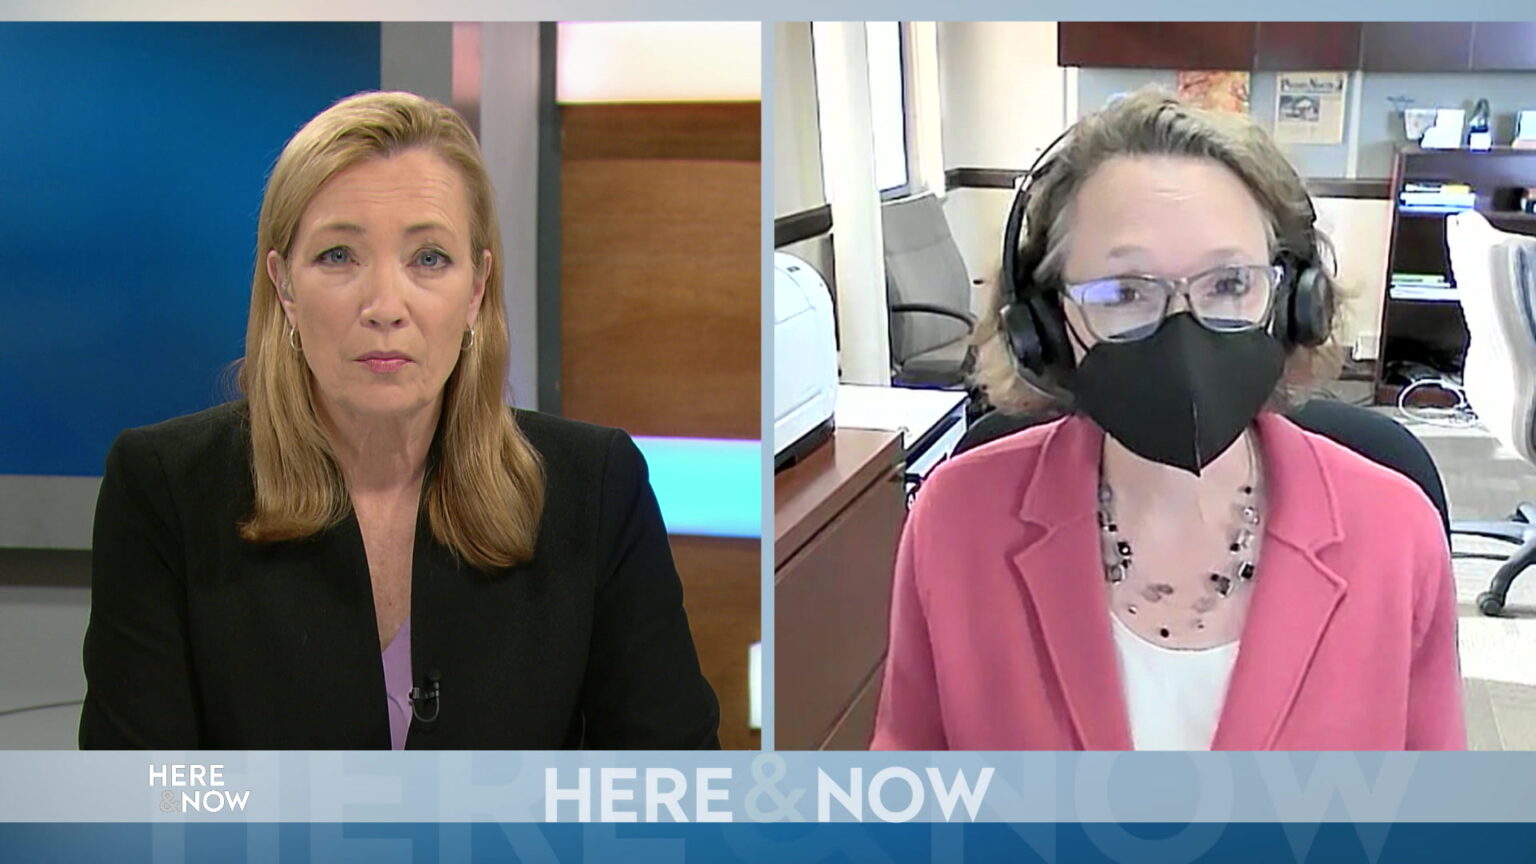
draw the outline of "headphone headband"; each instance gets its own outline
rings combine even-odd
[[[1038,181],[1054,170],[1061,147],[1078,127],[1073,123],[1044,149],[1021,179],[1005,224],[1001,276],[1004,303],[1000,313],[1002,330],[1020,371],[1034,385],[1061,395],[1069,384],[1075,361],[1060,300],[1043,287],[1035,284],[1035,272],[1044,254],[1045,235],[1033,229],[1026,235],[1025,223]],[[1299,173],[1286,159],[1286,167],[1302,190],[1307,217],[1302,239],[1305,250],[1282,249],[1275,261],[1285,266],[1285,280],[1277,288],[1271,330],[1287,349],[1319,346],[1331,335],[1334,286],[1322,264],[1316,225],[1317,213]],[[1169,99],[1164,106],[1176,106],[1180,103]]]
[[[1019,294],[1020,275],[1017,271],[1019,245],[1029,202],[1029,192],[1035,183],[1055,166],[1056,152],[1076,128],[1076,124],[1072,124],[1042,149],[1028,169],[1021,177],[1005,226],[1002,278],[1013,301],[1024,299]],[[1033,273],[1023,274],[1026,279],[1033,279]]]

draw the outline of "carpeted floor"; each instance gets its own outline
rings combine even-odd
[[[1475,606],[1477,594],[1485,591],[1499,561],[1457,558],[1454,563],[1460,606],[1459,634],[1466,689],[1470,747],[1481,750],[1517,749],[1536,750],[1536,567],[1516,579],[1504,615],[1495,619],[1482,616]],[[1394,409],[1385,409],[1423,440],[1435,460],[1445,485],[1453,520],[1491,520],[1507,518],[1519,501],[1536,502],[1536,469],[1501,444],[1483,428],[1446,428],[1402,419]],[[1458,536],[1452,540],[1454,551],[1506,553],[1513,547],[1505,543]]]

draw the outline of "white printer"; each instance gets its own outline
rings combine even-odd
[[[838,366],[832,297],[824,280],[807,262],[786,253],[774,253],[774,416],[773,439],[775,469],[797,460],[831,436],[838,384]]]

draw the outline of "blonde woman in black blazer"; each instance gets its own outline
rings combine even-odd
[[[108,458],[94,525],[92,608],[83,654],[88,687],[80,728],[81,747],[187,749],[463,748],[498,749],[717,747],[718,705],[699,668],[666,535],[639,450],[622,432],[510,409],[504,404],[508,335],[501,295],[500,250],[490,184],[472,135],[452,110],[408,93],[373,93],[345,99],[308,123],[288,144],[273,171],[262,206],[240,401],[120,435]]]

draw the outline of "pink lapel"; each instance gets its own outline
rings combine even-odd
[[[1323,634],[1345,592],[1345,580],[1322,563],[1316,553],[1343,538],[1333,491],[1305,434],[1287,419],[1266,411],[1257,421],[1265,466],[1269,514],[1249,614],[1212,749],[1257,750],[1272,749]],[[1017,516],[1036,529],[1011,558],[1023,585],[1081,746],[1087,750],[1124,750],[1133,747],[1102,581],[1094,484],[1104,435],[1089,419],[1074,415],[1059,422],[1047,435]]]
[[[1213,747],[1220,750],[1272,750],[1319,644],[1346,590],[1346,580],[1323,564],[1316,553],[1343,538],[1333,490],[1305,433],[1285,418],[1266,412],[1258,421],[1268,495],[1268,519],[1254,583],[1254,592]]]
[[[1084,750],[1129,750],[1132,746],[1123,692],[1107,609],[1099,550],[1095,482],[1104,434],[1086,418],[1070,415],[1049,431],[1023,498],[1018,518],[1040,529],[1011,557],[1017,574],[1026,587],[1032,610],[1081,746]]]

